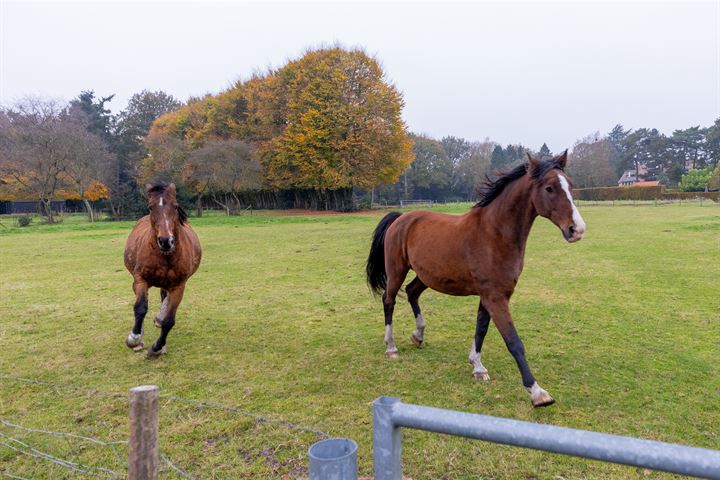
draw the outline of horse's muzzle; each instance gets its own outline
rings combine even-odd
[[[157,240],[158,246],[163,254],[167,254],[172,253],[175,247],[175,239],[173,235],[168,237],[158,237]]]
[[[572,224],[566,228],[561,229],[564,237],[567,242],[572,243],[576,242],[582,239],[585,231],[584,226],[577,226],[574,224]]]

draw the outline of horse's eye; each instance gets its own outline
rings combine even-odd
[[[545,189],[548,193],[552,193],[553,192],[553,188],[549,186],[548,185]]]

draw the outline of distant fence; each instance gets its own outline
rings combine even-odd
[[[400,207],[402,208],[406,207],[423,206],[427,206],[431,207],[435,204],[433,200],[425,200],[421,199],[417,200],[405,200],[401,199],[400,202]]]
[[[647,200],[636,199],[630,200],[590,200],[574,199],[574,203],[578,206],[604,206],[608,207],[623,206],[653,206],[676,205],[680,206],[687,205],[693,205],[702,207],[706,206],[711,207],[720,207],[720,202],[702,197],[696,198],[655,199]]]
[[[402,403],[397,397],[380,397],[373,402],[373,443],[375,480],[402,480],[402,438],[401,427],[411,428],[557,453],[705,478],[720,479],[720,451],[698,448],[621,436],[554,426]]]

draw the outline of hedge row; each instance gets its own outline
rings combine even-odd
[[[663,200],[684,199],[705,198],[720,201],[720,192],[682,192],[674,190],[668,190],[663,186],[631,186],[627,187],[605,187],[581,189],[574,189],[574,197],[579,200],[603,201],[626,200]]]
[[[643,187],[605,187],[581,189],[575,189],[573,193],[575,197],[579,200],[608,201],[617,200],[652,200],[662,198],[664,188],[661,186],[645,186]]]

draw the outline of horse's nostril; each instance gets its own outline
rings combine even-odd
[[[158,240],[158,244],[162,250],[169,250],[174,244],[174,239],[171,238],[173,237],[159,237]]]
[[[569,231],[571,235],[574,235],[576,232],[576,227],[573,225],[572,224],[569,228]]]

